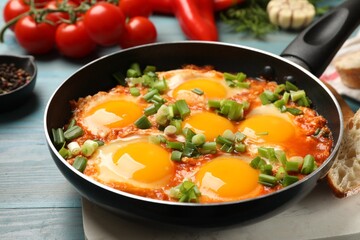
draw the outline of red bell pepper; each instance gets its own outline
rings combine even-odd
[[[214,17],[213,0],[173,0],[173,10],[176,16],[183,31],[188,38],[194,40],[199,40],[218,41],[218,35],[217,28],[215,24]]]
[[[153,11],[153,12],[163,14],[174,14],[172,4],[173,4],[173,0],[148,0],[151,4]],[[221,11],[241,3],[245,2],[245,0],[213,0],[214,4],[214,10],[217,11]]]

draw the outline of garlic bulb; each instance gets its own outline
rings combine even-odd
[[[307,0],[271,0],[267,6],[267,11],[269,16],[270,22],[284,29],[295,29],[295,30],[303,28],[309,25],[312,21],[315,15],[315,7]]]

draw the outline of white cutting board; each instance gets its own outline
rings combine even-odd
[[[83,223],[85,235],[88,240],[95,240],[104,239],[108,240],[117,239],[129,239],[176,240],[191,239],[202,240],[209,239],[216,240],[249,239],[253,240],[294,239],[323,239],[360,240],[360,195],[342,199],[335,198],[324,180],[306,197],[298,203],[285,211],[269,219],[247,226],[239,226],[223,229],[194,231],[181,229],[174,227],[168,227],[164,228],[164,226],[146,223],[133,222],[113,214],[91,203],[87,200],[83,198]]]

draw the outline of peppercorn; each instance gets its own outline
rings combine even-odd
[[[27,83],[31,80],[31,75],[23,69],[21,68],[16,67],[14,63],[6,64],[8,63],[3,63],[1,64],[0,65],[0,94],[5,94],[10,92],[22,86]]]

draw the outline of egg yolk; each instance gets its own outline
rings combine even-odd
[[[248,130],[252,131],[258,137],[263,139],[267,142],[274,143],[279,143],[288,141],[295,136],[295,129],[294,125],[290,122],[281,117],[276,116],[272,115],[254,115],[243,121],[239,126],[239,131],[246,133]]]
[[[113,162],[117,167],[117,174],[120,174],[123,178],[130,179],[142,183],[155,183],[160,181],[163,182],[170,178],[174,170],[174,166],[170,158],[170,154],[164,149],[160,146],[147,142],[135,142],[126,145],[118,149],[114,154],[112,158]]]
[[[238,158],[226,157],[218,157],[207,163],[196,173],[196,182],[199,187],[201,193],[207,197],[217,199],[221,198],[230,199],[241,199],[258,195],[261,190],[261,186],[258,181],[259,172],[251,167],[248,163]]]
[[[127,126],[135,122],[142,114],[142,108],[136,103],[131,101],[123,100],[110,100],[97,105],[86,112],[85,120],[86,126],[96,126],[100,127],[105,126],[108,128],[119,128]]]
[[[223,84],[218,80],[214,79],[201,78],[198,78],[194,79],[190,79],[176,87],[173,92],[173,97],[177,98],[178,93],[183,90],[190,91],[196,88],[202,90],[207,98],[222,98],[226,97],[227,93],[227,91]]]
[[[183,120],[183,124],[182,128],[187,127],[191,129],[197,133],[202,133],[206,136],[206,140],[209,141],[214,141],[214,140],[217,136],[222,135],[225,130],[230,130],[234,132],[235,128],[231,121],[225,118],[214,113],[208,112],[201,112],[190,115],[184,122]]]

